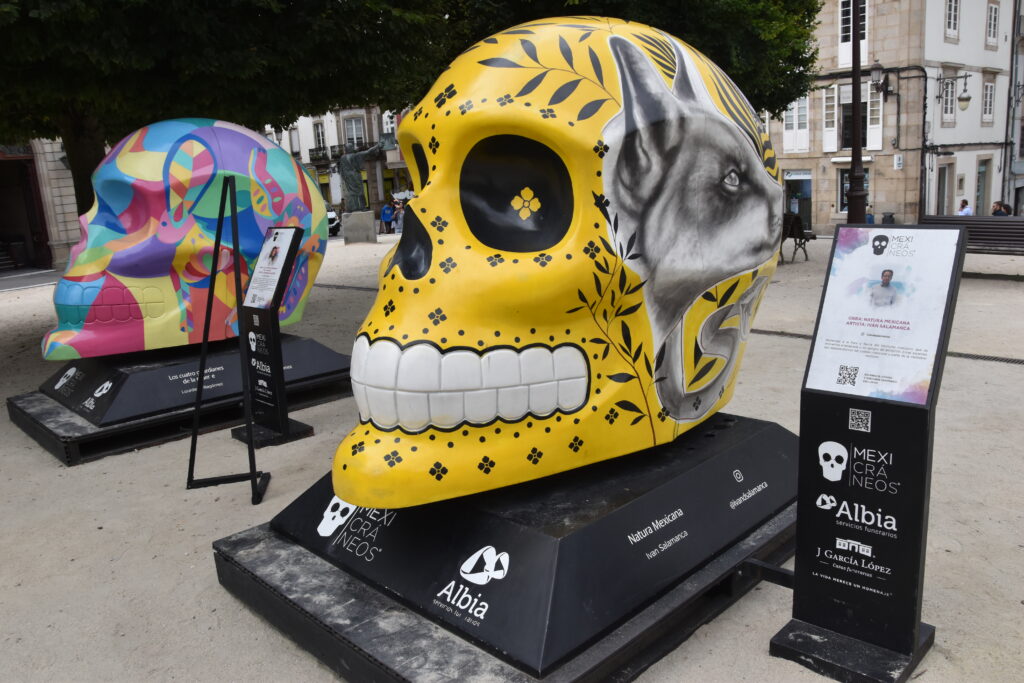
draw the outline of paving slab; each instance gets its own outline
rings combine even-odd
[[[330,681],[333,673],[240,603],[216,582],[211,542],[268,520],[329,469],[335,446],[358,417],[354,401],[350,398],[296,412],[292,416],[317,428],[315,436],[301,442],[259,450],[258,465],[274,474],[264,504],[251,507],[245,484],[186,492],[187,442],[172,443],[67,469],[4,418],[0,422],[0,510],[3,556],[0,566],[0,679],[21,681],[254,680]],[[937,411],[930,527],[922,617],[937,628],[936,643],[915,674],[915,681],[1018,681],[1024,664],[1024,512],[1018,444],[1024,443],[1024,413],[1021,408],[1024,364],[975,359],[972,354],[1024,359],[1024,281],[966,278],[961,287],[950,349],[961,354],[948,359]],[[798,430],[800,387],[831,242],[820,239],[808,245],[809,258],[780,266],[759,314],[729,412],[776,421],[789,430]],[[763,583],[641,676],[644,682],[822,681],[798,665],[768,656],[768,641],[790,618],[791,592]],[[379,244],[347,245],[333,238],[303,322],[288,329],[347,354],[363,315],[372,303],[378,267],[397,237],[383,235]],[[41,359],[38,342],[54,322],[51,285],[0,293],[0,308],[6,316],[0,347],[5,396],[35,390],[54,367]],[[245,467],[246,449],[225,430],[200,437],[198,477],[233,472]],[[969,256],[965,270],[1014,277],[1024,272],[1019,257]]]

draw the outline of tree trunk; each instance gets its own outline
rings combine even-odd
[[[98,120],[90,114],[84,113],[71,106],[60,121],[60,131],[68,163],[73,178],[78,214],[84,214],[91,208],[94,198],[91,176],[105,156],[105,134]]]

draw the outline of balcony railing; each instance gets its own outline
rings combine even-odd
[[[309,148],[309,159],[311,163],[326,162],[330,160],[329,151],[326,147]]]

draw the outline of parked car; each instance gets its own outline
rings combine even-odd
[[[328,209],[327,213],[329,233],[330,236],[337,236],[340,232],[341,226],[340,219],[337,214],[333,209]]]

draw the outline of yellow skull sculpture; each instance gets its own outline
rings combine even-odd
[[[396,508],[452,498],[542,477],[671,441],[718,410],[730,397],[755,310],[775,267],[781,232],[781,195],[774,155],[756,114],[730,80],[705,57],[677,39],[646,26],[603,18],[571,18],[528,23],[486,39],[462,53],[400,125],[398,138],[419,190],[406,209],[402,239],[381,265],[379,292],[354,344],[351,374],[362,423],[345,437],[334,456],[333,484],[339,498],[363,507]]]

